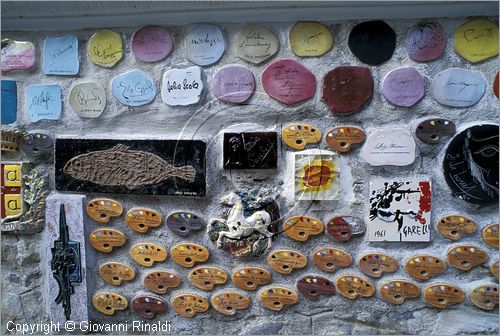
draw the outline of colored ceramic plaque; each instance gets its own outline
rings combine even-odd
[[[187,236],[193,231],[199,230],[206,226],[205,221],[200,217],[195,214],[188,212],[176,212],[169,215],[166,220],[167,227],[173,232],[181,236]]]
[[[487,310],[492,310],[499,305],[499,297],[498,288],[499,290],[498,284],[487,284],[485,285],[481,285],[474,288],[470,291],[469,296],[471,302],[476,306],[482,309]]]
[[[118,230],[110,229],[97,229],[92,232],[89,237],[90,244],[99,251],[107,253],[111,252],[115,246],[116,247],[122,246],[126,243],[126,238],[124,234]]]
[[[259,299],[262,305],[267,308],[274,311],[279,311],[283,309],[287,305],[292,305],[297,303],[298,299],[298,294],[293,290],[287,287],[271,286],[262,289],[259,293]]]
[[[498,98],[499,96],[499,74],[497,71],[497,73],[494,80],[493,87],[493,91],[496,97]]]
[[[273,56],[279,50],[279,41],[275,35],[268,29],[262,26],[253,24],[249,24],[239,31],[236,37],[236,53],[238,57],[254,64],[260,64]]]
[[[156,211],[151,209],[145,208],[133,208],[128,211],[125,217],[125,221],[130,228],[135,231],[141,233],[147,233],[150,228],[156,228],[160,226],[162,222],[162,218],[160,214]]]
[[[305,148],[307,144],[314,144],[318,143],[321,139],[321,131],[313,125],[307,124],[293,124],[285,127],[281,134],[282,139],[285,144],[292,148],[301,150]]]
[[[320,297],[320,295],[329,296],[333,295],[335,292],[335,287],[333,283],[325,277],[314,275],[307,275],[297,280],[296,286],[300,293],[310,300],[318,300]]]
[[[89,40],[87,48],[88,58],[96,65],[107,68],[111,68],[119,62],[123,56],[123,43],[121,35],[109,29],[102,29],[95,33]]]
[[[2,138],[1,147],[1,152],[4,153],[14,153],[18,152],[20,144],[22,141],[23,136],[23,132],[20,131],[14,128],[10,129],[2,128],[1,131],[1,140]]]
[[[305,57],[310,56],[321,56],[331,49],[333,45],[333,36],[328,27],[318,22],[304,22],[296,22],[291,29],[289,35],[289,43],[292,50],[297,56]]]
[[[186,267],[193,267],[197,263],[203,262],[207,261],[210,255],[209,251],[204,247],[200,245],[192,243],[179,243],[172,247],[171,252],[173,260],[180,265]]]
[[[17,86],[16,81],[10,80],[1,80],[1,124],[4,125],[10,124],[16,122],[17,118]]]
[[[337,216],[332,218],[327,222],[326,229],[326,233],[331,237],[337,240],[342,241],[348,241],[352,235],[359,235],[363,234],[366,230],[366,225],[362,219],[357,217],[351,216]]]
[[[172,299],[171,303],[173,308],[175,312],[185,317],[189,317],[190,318],[199,313],[205,312],[209,309],[210,305],[208,300],[201,296],[194,294],[178,294]]]
[[[272,274],[263,268],[259,267],[248,266],[246,267],[241,267],[235,270],[232,275],[232,280],[234,284],[240,288],[244,289],[249,291],[256,290],[259,285],[264,285],[270,282],[272,278]]]
[[[52,154],[53,150],[53,140],[51,136],[47,134],[38,132],[32,132],[24,135],[21,141],[20,146],[21,151],[25,154],[31,157],[36,158],[48,157]]]
[[[164,103],[170,106],[179,106],[177,105],[185,106],[198,103],[204,86],[201,76],[201,67],[193,66],[185,69],[170,69],[165,72],[162,79],[161,98]]]
[[[449,137],[455,134],[456,129],[455,124],[451,121],[445,119],[437,118],[433,118],[421,122],[417,127],[416,132],[416,136],[422,141],[429,144],[436,144],[441,142],[442,138]]]
[[[262,74],[262,84],[266,93],[271,97],[286,105],[293,105],[307,100],[312,98],[316,91],[316,79],[313,73],[296,61],[291,59],[282,59],[272,63],[266,68]]]
[[[181,281],[177,273],[170,271],[152,271],[146,275],[143,282],[145,287],[149,290],[155,293],[160,294],[167,294],[168,289],[175,288],[179,286]]]
[[[345,297],[351,300],[355,300],[358,296],[365,297],[372,297],[375,293],[375,288],[368,280],[358,276],[350,274],[341,276],[337,279],[336,283],[337,291]]]
[[[447,215],[438,220],[436,227],[438,232],[446,238],[450,239],[455,241],[461,239],[464,234],[473,234],[477,229],[477,223],[472,219],[462,215]]]
[[[212,295],[211,300],[212,307],[219,312],[225,315],[234,315],[237,310],[247,309],[250,305],[250,301],[248,297],[244,294],[239,292],[229,291],[221,291]]]
[[[201,196],[205,194],[206,187],[205,178],[205,158],[206,146],[205,142],[197,140],[144,140],[92,139],[58,138],[56,142],[55,155],[55,171],[56,189],[63,191],[93,192],[123,194],[173,195],[182,196]]]
[[[377,20],[379,21],[371,21],[363,22],[354,26],[349,35],[348,41],[348,45],[351,51],[361,62],[372,65],[379,65],[385,62],[391,58],[395,49],[396,43],[396,34],[392,28],[388,24],[383,21]]]
[[[499,279],[499,275],[500,259],[498,258],[494,260],[490,267],[490,272],[495,278]]]
[[[167,250],[163,247],[156,244],[150,243],[138,243],[131,248],[130,253],[132,258],[138,263],[143,266],[149,267],[153,266],[154,262],[161,262],[167,259]]]
[[[244,132],[242,133],[224,133],[223,144],[223,165],[224,169],[273,169],[277,168],[278,148],[277,150],[278,137],[276,132]]]
[[[315,265],[319,267],[322,270],[328,272],[334,272],[337,268],[342,267],[349,267],[352,263],[352,257],[345,251],[337,248],[331,247],[324,247],[315,250],[312,254],[312,258]]]
[[[61,90],[60,85],[28,85],[25,94],[26,100],[26,104],[29,120],[32,122],[36,122],[43,119],[52,120],[57,120],[60,118],[62,109]]]
[[[47,37],[44,42],[43,69],[44,74],[49,75],[77,75],[79,71],[78,37],[74,36],[64,36],[60,37]]]
[[[346,153],[352,150],[353,145],[361,144],[365,141],[366,135],[364,131],[360,128],[352,126],[337,126],[330,130],[326,133],[325,140],[329,147],[336,151],[340,153]]]
[[[394,128],[390,129],[379,129],[369,134],[362,150],[362,156],[370,165],[377,166],[406,166],[411,164],[415,161],[416,155],[416,143],[410,131],[403,128]]]
[[[227,65],[218,71],[215,75],[212,81],[212,92],[216,98],[224,102],[237,104],[246,102],[251,97],[255,90],[255,79],[253,73],[245,67],[238,65]]]
[[[153,319],[156,315],[160,314],[164,314],[167,310],[167,304],[162,300],[153,296],[147,295],[138,295],[132,300],[131,305],[132,310],[139,316],[145,319]]]
[[[1,61],[0,68],[2,72],[7,72],[13,70],[23,70],[30,69],[34,65],[36,57],[35,52],[35,48],[33,43],[25,41],[17,41],[10,39],[2,39],[1,44]]]
[[[453,266],[463,271],[467,271],[475,266],[483,264],[488,260],[488,256],[485,251],[475,246],[471,245],[459,245],[449,248],[447,254],[448,262]]]
[[[157,93],[155,84],[152,78],[142,71],[138,70],[133,70],[114,77],[111,84],[112,92],[113,96],[121,103],[128,106],[140,106],[145,105],[153,101]]]
[[[268,263],[272,269],[279,273],[284,274],[290,274],[293,270],[298,269],[304,268],[307,263],[307,257],[300,253],[296,251],[282,249],[284,250],[276,250],[271,253],[267,259]]]
[[[489,245],[497,249],[498,249],[499,245],[499,233],[498,235],[499,228],[499,224],[497,223],[495,224],[491,224],[485,227],[481,230],[481,235],[484,241]]]
[[[358,266],[361,271],[367,275],[378,278],[384,274],[382,273],[390,273],[395,272],[398,268],[398,263],[396,259],[390,256],[384,254],[378,253],[368,253],[361,256],[358,262]]]
[[[90,201],[87,206],[86,210],[89,217],[98,222],[103,223],[107,223],[114,217],[120,217],[123,211],[123,206],[118,202],[114,200],[106,198],[97,198]]]
[[[187,34],[185,38],[186,58],[191,62],[197,65],[206,66],[216,63],[222,56],[225,50],[225,42],[222,30],[218,26],[203,23],[198,25]]]
[[[203,290],[209,291],[213,289],[217,285],[221,285],[226,283],[228,277],[226,272],[220,268],[214,267],[206,267],[202,266],[192,270],[189,274],[189,279],[193,285]]]
[[[0,177],[1,181],[1,220],[19,218],[24,212],[23,189],[23,168],[22,163],[1,163],[1,173]]]
[[[406,40],[406,49],[410,58],[419,62],[427,62],[435,60],[441,57],[444,51],[446,38],[443,27],[437,22],[422,22],[413,26],[408,30]]]
[[[407,299],[414,299],[418,297],[420,293],[420,288],[415,284],[409,281],[403,280],[393,280],[383,283],[380,290],[382,298],[388,302],[394,304],[401,304]]]
[[[443,167],[445,179],[449,187],[454,195],[469,203],[476,204],[491,204],[498,203],[499,173],[499,155],[498,151],[499,141],[499,129],[498,125],[485,124],[472,126],[464,130],[453,138],[449,144],[443,162]]]
[[[298,241],[307,241],[311,235],[318,235],[322,233],[324,228],[323,223],[319,219],[309,216],[294,216],[287,219],[283,222],[283,229],[286,235],[291,238]]]
[[[399,107],[410,107],[416,104],[423,98],[425,91],[424,84],[424,80],[420,73],[413,67],[404,67],[402,68],[398,68],[391,71],[384,77],[381,88],[382,94],[387,101],[392,104]]]
[[[370,183],[370,204],[368,228],[369,237],[369,241],[395,241],[418,242],[430,242],[431,195],[431,182],[424,178],[407,178],[405,179],[379,179],[375,180]]]
[[[427,280],[436,275],[444,273],[446,269],[446,265],[444,261],[437,257],[430,255],[418,255],[409,259],[406,264],[405,267],[408,274],[417,279],[422,280]]]
[[[116,311],[125,310],[128,305],[127,299],[123,296],[119,294],[110,292],[98,292],[93,296],[92,301],[94,308],[101,313],[107,315],[114,315]]]
[[[449,68],[449,69],[439,72],[432,81],[431,90],[433,97],[441,104],[452,107],[467,107],[475,105],[481,98],[484,94],[486,89],[486,81],[484,76],[481,72],[462,68]]]
[[[428,303],[435,307],[440,308],[445,308],[449,305],[456,304],[463,302],[465,298],[465,294],[459,287],[446,283],[436,283],[427,286],[424,290],[424,300]]]
[[[73,86],[70,92],[69,101],[70,106],[77,114],[80,118],[96,118],[100,116],[105,109],[107,100],[105,90],[100,83],[91,81],[92,82],[87,82],[79,83]]]
[[[498,24],[491,21],[485,18],[475,18],[468,21],[456,29],[454,36],[454,49],[456,53],[465,59],[473,63],[475,63],[483,61],[498,55],[499,43],[499,35]]]
[[[164,28],[157,26],[146,26],[136,31],[132,37],[131,48],[135,58],[145,62],[156,62],[161,60],[168,56],[172,50],[173,46],[173,40],[171,34]]]
[[[134,279],[136,273],[134,269],[130,266],[126,264],[117,262],[108,262],[101,265],[99,269],[99,274],[103,280],[109,284],[117,286],[121,285],[123,281],[130,281]]]

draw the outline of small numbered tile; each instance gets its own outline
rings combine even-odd
[[[358,266],[362,272],[370,276],[379,278],[383,273],[388,273],[395,272],[398,268],[398,263],[396,259],[390,256],[384,254],[378,253],[368,253],[361,256],[358,262]]]
[[[173,40],[170,32],[163,28],[158,26],[146,26],[136,31],[132,37],[131,48],[135,58],[147,63],[160,61],[171,53],[173,46]]]
[[[114,200],[105,198],[98,198],[90,201],[86,209],[88,215],[94,220],[101,223],[108,223],[112,217],[116,217],[121,216],[123,210],[123,206],[118,202]]]
[[[175,288],[179,286],[181,281],[177,273],[173,271],[167,270],[169,271],[153,271],[147,274],[143,282],[145,287],[149,290],[155,293],[160,294],[166,294],[169,288]]]
[[[215,310],[225,315],[234,315],[237,310],[247,309],[250,304],[250,299],[244,294],[238,292],[230,291],[221,291],[212,295],[211,300],[211,304]]]
[[[43,133],[37,132],[33,132],[24,135],[21,141],[20,148],[22,152],[31,157],[35,158],[44,157],[48,157],[52,153],[54,140],[50,135]]]
[[[305,267],[307,263],[307,257],[300,253],[296,251],[282,249],[284,250],[277,250],[273,251],[267,259],[268,263],[272,269],[279,273],[284,274],[289,274],[295,269],[300,269]]]
[[[295,240],[300,241],[307,241],[311,235],[318,235],[322,233],[324,229],[324,225],[319,219],[309,216],[294,216],[287,219],[283,222],[283,228],[287,236]]]
[[[143,208],[133,208],[128,211],[126,215],[125,220],[128,226],[133,230],[140,233],[147,233],[149,228],[155,228],[160,226],[162,222],[162,218],[160,214],[156,211],[151,209]]]
[[[474,18],[461,25],[455,32],[454,37],[454,49],[456,53],[465,59],[473,63],[481,62],[497,55],[498,55],[499,43],[499,36],[498,23],[493,22],[485,18]]]
[[[256,290],[258,285],[264,285],[270,282],[272,278],[272,274],[263,268],[259,267],[247,266],[249,267],[241,267],[235,270],[232,275],[232,280],[235,285],[245,290]]]
[[[107,68],[111,68],[121,60],[123,56],[123,41],[121,35],[109,29],[102,29],[95,33],[89,40],[87,50],[88,56],[93,63],[99,66]]]
[[[292,289],[286,287],[274,286],[270,286],[262,289],[259,293],[259,300],[263,306],[274,311],[280,311],[284,306],[296,304],[298,300],[298,294]]]
[[[364,131],[360,128],[352,126],[338,126],[330,130],[326,133],[325,140],[329,147],[336,151],[340,153],[346,153],[352,151],[352,146],[357,144],[361,144],[365,141],[366,135]]]
[[[363,147],[360,155],[372,166],[382,166],[386,165],[395,166],[407,166],[413,163],[416,157],[416,143],[412,134],[408,129],[397,127],[399,128],[383,129],[378,129],[369,134]]]
[[[392,280],[386,282],[381,285],[380,291],[382,298],[388,302],[394,304],[401,304],[407,299],[414,299],[418,297],[420,293],[420,289],[419,286],[409,281],[403,280]]]
[[[378,65],[384,63],[392,57],[396,44],[396,33],[388,24],[380,20],[375,21],[370,21],[359,23],[350,32],[348,40],[348,46],[351,51],[361,62],[372,65]]]
[[[285,144],[292,148],[301,150],[305,148],[307,144],[314,144],[318,143],[321,139],[322,134],[320,130],[314,126],[310,124],[292,124],[285,127],[281,134],[282,139]]]
[[[98,229],[93,231],[90,235],[89,239],[90,243],[93,247],[99,251],[108,253],[112,251],[114,247],[119,247],[124,245],[126,241],[125,235],[121,232],[117,230],[111,229]]]
[[[442,138],[451,136],[455,133],[456,129],[455,124],[451,121],[445,119],[437,118],[433,118],[420,122],[416,129],[416,134],[417,138],[426,143],[431,144],[436,144],[441,142]]]
[[[69,103],[71,107],[77,114],[81,118],[98,118],[103,112],[105,110],[107,101],[105,89],[99,82],[92,81],[75,84],[71,89],[69,99]]]
[[[135,275],[135,270],[130,266],[126,264],[118,262],[108,262],[101,265],[99,269],[99,273],[102,279],[108,283],[112,285],[119,286],[122,284],[122,281],[130,281],[134,279]]]
[[[446,265],[444,261],[437,257],[430,255],[418,255],[409,259],[406,264],[405,267],[408,274],[417,279],[422,280],[427,280],[436,275],[444,273],[446,269]]]
[[[486,90],[486,80],[484,76],[481,72],[457,67],[447,69],[438,73],[432,81],[431,90],[434,99],[443,105],[453,107],[460,107],[462,108],[472,106],[479,102]]]
[[[164,247],[151,243],[140,243],[135,245],[134,245],[130,251],[131,257],[138,263],[143,266],[150,267],[155,263],[153,262],[159,262],[163,261],[167,259],[167,251]]]
[[[292,50],[297,56],[308,57],[321,56],[331,49],[333,45],[333,35],[328,27],[318,22],[309,22],[305,21],[295,23],[291,29],[289,35],[289,43]]]
[[[348,274],[342,276],[337,279],[336,284],[337,289],[342,295],[351,300],[355,300],[358,296],[365,297],[372,297],[375,293],[375,288],[368,280],[356,275]]]
[[[494,80],[493,87],[493,91],[496,97],[498,98],[499,96],[499,74],[497,71],[497,73]]]
[[[488,260],[488,256],[485,251],[475,246],[471,245],[460,245],[449,248],[447,254],[448,262],[453,266],[461,270],[465,271],[469,270],[475,266],[483,264]]]
[[[125,310],[128,305],[127,299],[124,297],[122,295],[110,292],[97,292],[93,297],[92,301],[94,308],[103,314],[108,315],[114,315],[116,310]]]
[[[496,278],[499,279],[499,275],[500,259],[496,258],[498,259],[495,259],[489,269],[490,269],[491,274]]]
[[[406,47],[409,57],[414,60],[420,62],[428,62],[440,58],[444,52],[446,39],[443,27],[437,22],[421,22],[408,29],[406,41]]]
[[[204,247],[200,245],[192,243],[178,243],[171,249],[172,259],[178,264],[185,267],[193,267],[196,263],[203,262],[207,261],[210,255],[209,251]]]
[[[296,286],[300,293],[309,299],[314,300],[318,300],[321,295],[329,296],[334,294],[336,289],[334,285],[331,281],[324,277],[315,275],[307,275],[297,280]]]
[[[173,232],[181,236],[188,236],[191,231],[195,231],[200,229],[206,226],[205,221],[200,217],[195,214],[188,212],[176,212],[171,214],[167,218],[166,223],[168,228]]]
[[[1,62],[0,69],[2,72],[6,72],[14,70],[25,70],[31,68],[35,64],[36,56],[34,44],[30,42],[24,41],[17,41],[10,39],[1,39]]]
[[[113,95],[121,104],[134,107],[141,106],[151,103],[154,99],[156,97],[157,91],[156,85],[153,79],[146,73],[140,70],[133,70],[118,75],[112,79],[111,86],[111,90]]]
[[[498,292],[499,288],[498,284],[487,284],[485,285],[477,286],[470,291],[469,296],[470,301],[476,306],[482,309],[487,310],[492,310],[499,305],[499,294]]]
[[[203,290],[209,291],[213,289],[216,285],[220,285],[226,283],[228,277],[226,272],[220,268],[214,267],[206,267],[202,266],[194,269],[189,273],[189,279],[193,285]]]
[[[324,271],[329,272],[333,272],[339,267],[349,267],[352,263],[352,259],[351,255],[347,252],[343,250],[337,248],[331,247],[326,247],[317,249],[313,252],[312,257],[314,264]]]
[[[382,82],[381,90],[384,97],[388,102],[396,106],[405,108],[413,106],[419,102],[424,96],[425,91],[424,84],[424,80],[421,74],[413,67],[403,67],[401,68],[393,69],[385,76]]]
[[[209,309],[210,305],[208,300],[204,297],[194,294],[179,294],[174,297],[171,302],[173,308],[175,312],[185,317],[189,317],[190,318],[199,313],[205,312]]]
[[[236,104],[241,104],[248,100],[254,93],[256,84],[253,73],[248,69],[240,65],[232,64],[233,65],[228,65],[219,70],[215,75],[212,81],[212,87],[211,87],[213,95],[218,99],[224,102]]]
[[[60,85],[45,85],[28,85],[25,89],[25,99],[28,117],[30,122],[36,122],[40,120],[59,120],[62,112],[62,93]]]
[[[445,308],[449,305],[453,304],[457,304],[463,302],[465,298],[465,294],[462,289],[456,286],[446,283],[435,283],[427,286],[424,290],[424,300],[428,303],[435,307],[440,308]]]
[[[236,37],[236,53],[238,57],[255,64],[261,63],[272,57],[279,49],[279,41],[275,34],[263,26],[253,24],[249,24],[239,31]]]
[[[186,59],[193,63],[202,66],[207,66],[218,62],[225,50],[225,39],[222,30],[217,26],[212,24],[202,23],[193,28],[185,37]]]
[[[447,238],[455,241],[461,239],[464,234],[471,234],[476,232],[477,227],[477,223],[472,219],[462,215],[448,215],[441,218],[437,223],[437,229],[440,234]]]
[[[167,310],[167,304],[162,300],[153,296],[147,295],[139,295],[134,297],[131,303],[131,307],[134,312],[139,316],[146,319],[153,319],[156,315],[165,313]]]
[[[499,245],[499,237],[498,233],[499,229],[499,224],[497,223],[495,224],[491,224],[483,228],[481,232],[481,235],[484,241],[489,245],[497,249],[498,249]]]

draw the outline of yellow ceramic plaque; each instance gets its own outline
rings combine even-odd
[[[110,68],[120,61],[123,55],[123,43],[121,35],[109,29],[102,29],[96,33],[89,39],[88,46],[88,55],[92,63],[106,68]]]
[[[480,62],[498,55],[499,45],[499,32],[497,24],[485,18],[476,18],[470,20],[463,24],[455,31],[454,40],[454,49],[457,54],[469,61],[473,63]]]
[[[289,40],[290,46],[295,54],[298,56],[307,57],[321,56],[331,49],[333,44],[333,37],[331,32],[328,27],[318,22],[298,22],[290,29]]]

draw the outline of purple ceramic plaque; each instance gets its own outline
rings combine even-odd
[[[266,93],[273,98],[287,105],[292,105],[309,99],[313,97],[316,91],[316,78],[311,72],[295,60],[289,59],[283,59],[272,63],[265,69],[262,75],[262,81],[263,87]]]
[[[398,68],[391,71],[386,75],[382,83],[381,91],[386,100],[395,106],[404,107],[410,107],[414,105],[424,97],[424,80],[418,71],[412,67],[405,67],[403,68]]]
[[[406,47],[409,57],[416,61],[423,62],[431,61],[439,58],[443,54],[445,47],[445,33],[443,28],[438,22],[423,22],[425,23],[420,23],[413,26],[407,31]]]
[[[132,39],[132,51],[136,58],[145,62],[156,62],[165,58],[172,50],[173,44],[173,40],[171,35],[168,31],[161,27],[155,26],[147,26],[136,31]]]
[[[215,75],[212,86],[212,92],[219,100],[230,103],[242,103],[248,100],[255,90],[255,79],[251,71],[244,67],[239,65],[229,65],[218,71]]]
[[[30,42],[21,41],[17,41],[9,39],[3,39],[1,42],[1,63],[0,67],[1,71],[5,72],[13,70],[25,70],[30,68],[34,65],[35,61],[35,49],[34,45]]]

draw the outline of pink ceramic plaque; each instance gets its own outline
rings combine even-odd
[[[396,106],[403,107],[410,107],[414,105],[422,99],[424,95],[424,80],[418,71],[412,67],[405,67],[403,68],[398,68],[391,71],[386,75],[383,81],[381,90],[383,95],[387,101]]]
[[[35,48],[32,42],[17,41],[9,39],[3,39],[1,42],[1,65],[0,67],[1,71],[5,72],[13,70],[25,70],[30,68],[34,65],[35,61]]]
[[[228,65],[217,72],[214,77],[212,87],[212,91],[215,97],[222,101],[230,103],[242,103],[248,100],[255,90],[255,78],[251,71],[244,67],[239,65]]]
[[[273,98],[287,105],[292,105],[309,99],[313,97],[316,91],[316,78],[311,72],[295,60],[289,59],[284,59],[273,62],[265,69],[262,75],[262,81],[263,87],[266,93]]]
[[[434,60],[438,58],[443,54],[445,47],[445,33],[443,28],[438,22],[423,22],[425,23],[420,23],[410,28],[407,33],[406,47],[409,57],[416,61],[422,62],[426,62]]]
[[[147,26],[136,31],[132,39],[132,51],[137,59],[146,62],[154,62],[162,60],[172,51],[173,45],[173,40],[171,35],[168,31],[161,27],[155,26]]]

